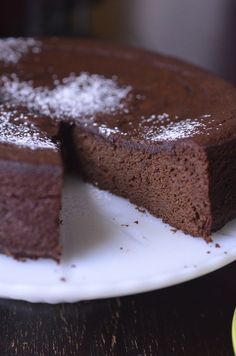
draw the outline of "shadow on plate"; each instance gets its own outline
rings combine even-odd
[[[71,177],[67,177],[64,188],[63,201],[61,233],[61,240],[63,247],[63,253],[62,258],[63,262],[67,262],[75,257],[84,255],[101,247],[111,238],[114,227],[113,221],[108,221],[105,215],[96,203],[97,198],[95,193],[94,200],[91,192],[91,188],[89,185],[82,182],[77,178]]]

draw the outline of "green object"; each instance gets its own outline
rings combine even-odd
[[[233,317],[232,326],[232,338],[234,353],[236,356],[236,309],[235,309]]]

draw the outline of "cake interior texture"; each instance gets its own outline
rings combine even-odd
[[[59,216],[61,205],[61,182],[62,176],[60,167],[44,164],[40,165],[17,162],[7,162],[2,161],[0,174],[1,184],[0,192],[1,194],[1,218],[0,241],[0,248],[2,252],[17,257],[28,257],[35,258],[43,256],[58,259],[60,255],[60,250],[58,238],[59,234]]]
[[[1,124],[4,129],[4,136],[2,132],[1,139],[5,141],[1,146],[0,153],[0,214],[1,218],[0,239],[0,248],[1,252],[19,258],[31,257],[29,258],[50,257],[59,260],[61,251],[59,243],[59,218],[61,207],[61,196],[63,180],[63,170],[60,149],[53,143],[53,137],[57,137],[59,133],[59,125],[45,118],[25,113],[23,109],[16,110],[10,106],[0,106],[0,116],[3,120],[7,113],[10,119],[7,123],[2,120]],[[16,139],[17,144],[10,142]]]
[[[11,61],[0,55],[0,116],[2,128],[0,132],[0,208],[1,219],[0,236],[0,251],[18,257],[49,257],[59,260],[61,251],[59,240],[61,199],[64,167],[68,162],[83,179],[101,188],[128,199],[174,227],[194,236],[200,236],[209,241],[212,232],[219,229],[236,216],[236,91],[233,86],[207,72],[178,60],[144,51],[88,41],[61,39],[47,39],[38,41],[32,39],[0,40],[13,53]],[[14,41],[24,41],[23,49],[18,54]]]
[[[74,133],[74,139],[76,150],[76,156],[78,160],[78,166],[82,176],[91,182],[96,183],[102,189],[108,190],[115,194],[128,198],[132,203],[145,208],[155,216],[161,216],[164,221],[194,236],[209,236],[211,225],[211,211],[208,190],[207,158],[202,150],[197,146],[192,146],[187,144],[179,145],[170,150],[153,154],[132,148],[128,147],[121,147],[118,145],[110,145],[101,138],[96,138],[91,134],[86,134],[77,129]]]

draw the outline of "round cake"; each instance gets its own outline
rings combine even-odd
[[[51,257],[58,260],[60,256],[59,233],[63,167],[69,163],[82,178],[101,188],[126,198],[138,206],[143,207],[172,226],[191,235],[209,239],[212,233],[236,216],[236,90],[232,85],[201,69],[178,60],[146,51],[91,41],[55,38],[39,40],[28,38],[8,39],[0,40],[0,138],[1,210],[0,251],[17,257]],[[60,159],[64,151],[64,160]]]

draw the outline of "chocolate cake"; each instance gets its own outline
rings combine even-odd
[[[58,140],[66,152],[67,157],[83,178],[101,188],[126,198],[149,211],[171,225],[193,236],[201,236],[208,240],[211,234],[236,216],[236,90],[232,85],[194,66],[175,59],[145,51],[96,42],[73,39],[53,39],[40,40],[28,39],[9,39],[0,41],[0,92],[1,110],[0,114],[1,176],[1,206],[2,222],[0,230],[0,251],[20,257],[48,257],[59,258],[59,215],[63,168]]]
[[[58,134],[56,126],[45,118],[40,118],[40,124],[41,125],[37,125],[39,118],[29,113],[25,113],[24,110],[2,105],[0,105],[0,179],[1,183],[0,188],[0,214],[1,218],[0,239],[0,249],[3,253],[17,257],[52,257],[58,260],[60,256],[59,235],[59,216],[61,205],[61,196],[63,173],[60,154],[60,150],[57,144],[53,142],[53,136]]]

